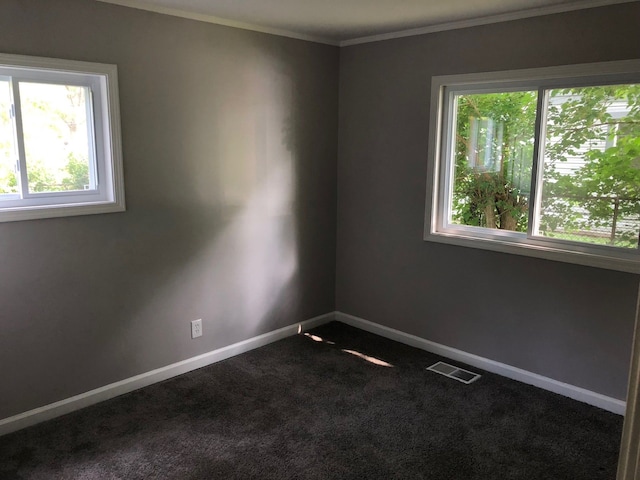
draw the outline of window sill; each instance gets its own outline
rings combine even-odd
[[[603,253],[581,252],[553,245],[545,245],[526,243],[526,239],[520,240],[487,238],[483,238],[459,233],[427,232],[423,240],[434,242],[519,255],[593,267],[625,272],[636,274],[640,274],[640,258],[623,258]]]
[[[119,202],[101,202],[77,204],[64,204],[41,206],[19,207],[2,209],[0,212],[0,222],[7,222],[61,217],[121,212],[125,210],[125,205],[123,200]]]

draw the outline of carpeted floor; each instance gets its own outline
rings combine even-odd
[[[453,480],[609,480],[614,479],[623,417],[488,373],[469,386],[424,369],[440,357],[334,322],[311,331],[312,335],[300,335],[10,435],[0,437],[0,479],[181,479],[242,479],[377,480],[406,479]],[[379,365],[379,359],[393,366]]]

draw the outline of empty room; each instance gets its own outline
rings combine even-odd
[[[631,480],[640,478],[640,335],[636,335],[640,266],[640,2],[625,0],[415,0],[331,0],[0,0],[0,479],[228,479]]]

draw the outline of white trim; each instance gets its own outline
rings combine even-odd
[[[0,53],[0,65],[4,68],[10,68],[14,67],[21,68],[32,68],[36,70],[51,70],[57,72],[66,72],[80,74],[86,74],[92,76],[97,74],[117,76],[117,69],[115,65],[80,61],[63,59],[22,55]]]
[[[40,57],[0,53],[0,70],[10,78],[14,77],[17,81],[32,80],[53,83],[78,85],[91,89],[93,97],[93,121],[87,118],[87,122],[93,128],[92,133],[96,143],[93,147],[94,157],[99,178],[99,189],[95,192],[58,192],[51,194],[26,195],[23,191],[22,198],[0,204],[0,222],[118,212],[125,211],[122,147],[118,84],[118,71],[116,65]],[[14,86],[15,92],[17,140],[20,151],[19,156],[21,164],[22,186],[27,191],[26,186],[25,155],[22,134],[20,102],[16,82]]]
[[[427,34],[451,30],[460,29],[491,24],[523,19],[540,16],[562,13],[579,10],[613,5],[625,3],[631,3],[638,0],[583,0],[567,4],[547,6],[502,14],[438,24],[423,27],[361,37],[351,39],[339,42],[339,46],[343,47],[361,44]]]
[[[622,60],[586,63],[508,70],[489,71],[461,74],[441,75],[432,77],[432,87],[452,86],[459,90],[467,90],[475,88],[479,92],[476,85],[484,85],[488,83],[496,84],[485,89],[485,91],[495,91],[496,87],[504,86],[513,90],[517,90],[523,87],[535,88],[539,86],[546,88],[557,88],[565,86],[576,78],[583,77],[592,77],[587,80],[598,80],[602,78],[606,81],[622,76],[637,75],[640,68],[640,60],[636,59]]]
[[[626,402],[498,362],[468,353],[350,315],[340,312],[332,312],[297,323],[194,357],[101,387],[81,394],[0,420],[0,436],[73,412],[86,407],[218,362],[327,323],[335,319],[349,325],[384,337],[396,341],[518,381],[538,387],[603,409],[621,415],[625,414]]]
[[[137,0],[96,0],[102,2],[142,10],[198,21],[241,29],[312,42],[334,46],[341,46],[339,41],[318,36],[305,34],[276,28],[266,27],[254,24],[236,21],[205,14],[190,12],[183,10],[153,5]]]
[[[84,204],[71,204],[67,205],[63,204],[43,206],[37,206],[25,208],[7,209],[3,209],[0,215],[0,222],[8,222],[62,217],[86,215],[121,212],[125,211],[124,199],[121,193],[120,196],[121,202],[88,203]]]
[[[622,259],[609,256],[586,253],[573,250],[522,243],[503,241],[496,239],[486,239],[478,237],[455,235],[451,235],[441,232],[433,232],[426,235],[424,239],[428,241],[471,248],[479,249],[543,259],[619,271],[636,274],[640,274],[640,258]]]
[[[40,407],[0,420],[0,436],[43,422],[80,409],[130,392],[212,364],[266,345],[332,321],[335,317],[335,311],[325,314],[266,333],[210,352],[107,385],[57,402]]]
[[[453,154],[451,145],[455,118],[450,99],[455,94],[473,91],[510,91],[515,87],[536,90],[602,82],[605,84],[614,81],[638,83],[640,76],[640,59],[515,70],[498,71],[431,77],[431,102],[427,167],[427,191],[425,213],[424,240],[472,248],[476,248],[633,273],[640,273],[640,256],[637,249],[624,249],[551,238],[537,235],[530,222],[527,234],[494,229],[449,224],[447,212],[451,208],[448,202],[452,173]],[[530,209],[534,210],[539,201],[540,189],[532,189]],[[540,128],[536,123],[535,150],[538,155],[541,143]],[[536,122],[540,121],[539,109]]]
[[[620,415],[625,415],[626,402],[546,377],[515,367],[440,344],[351,315],[340,312],[335,313],[336,320],[352,326],[444,357],[456,361],[493,373],[583,402]]]
[[[323,44],[342,47],[406,37],[485,25],[560,13],[625,3],[631,3],[637,0],[581,0],[566,4],[541,7],[495,15],[436,24],[427,26],[343,40],[330,39],[325,37],[300,33],[276,28],[266,27],[255,24],[236,21],[206,14],[190,12],[184,10],[153,5],[140,0],[95,0],[101,2],[188,19],[215,24],[313,42]]]

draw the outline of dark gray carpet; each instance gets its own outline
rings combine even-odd
[[[310,479],[546,480],[609,480],[614,479],[623,417],[488,373],[469,386],[424,369],[441,358],[335,322],[312,331],[325,343],[301,334],[231,359],[1,438],[0,443],[0,479]],[[357,354],[383,359],[394,367],[376,366]]]

